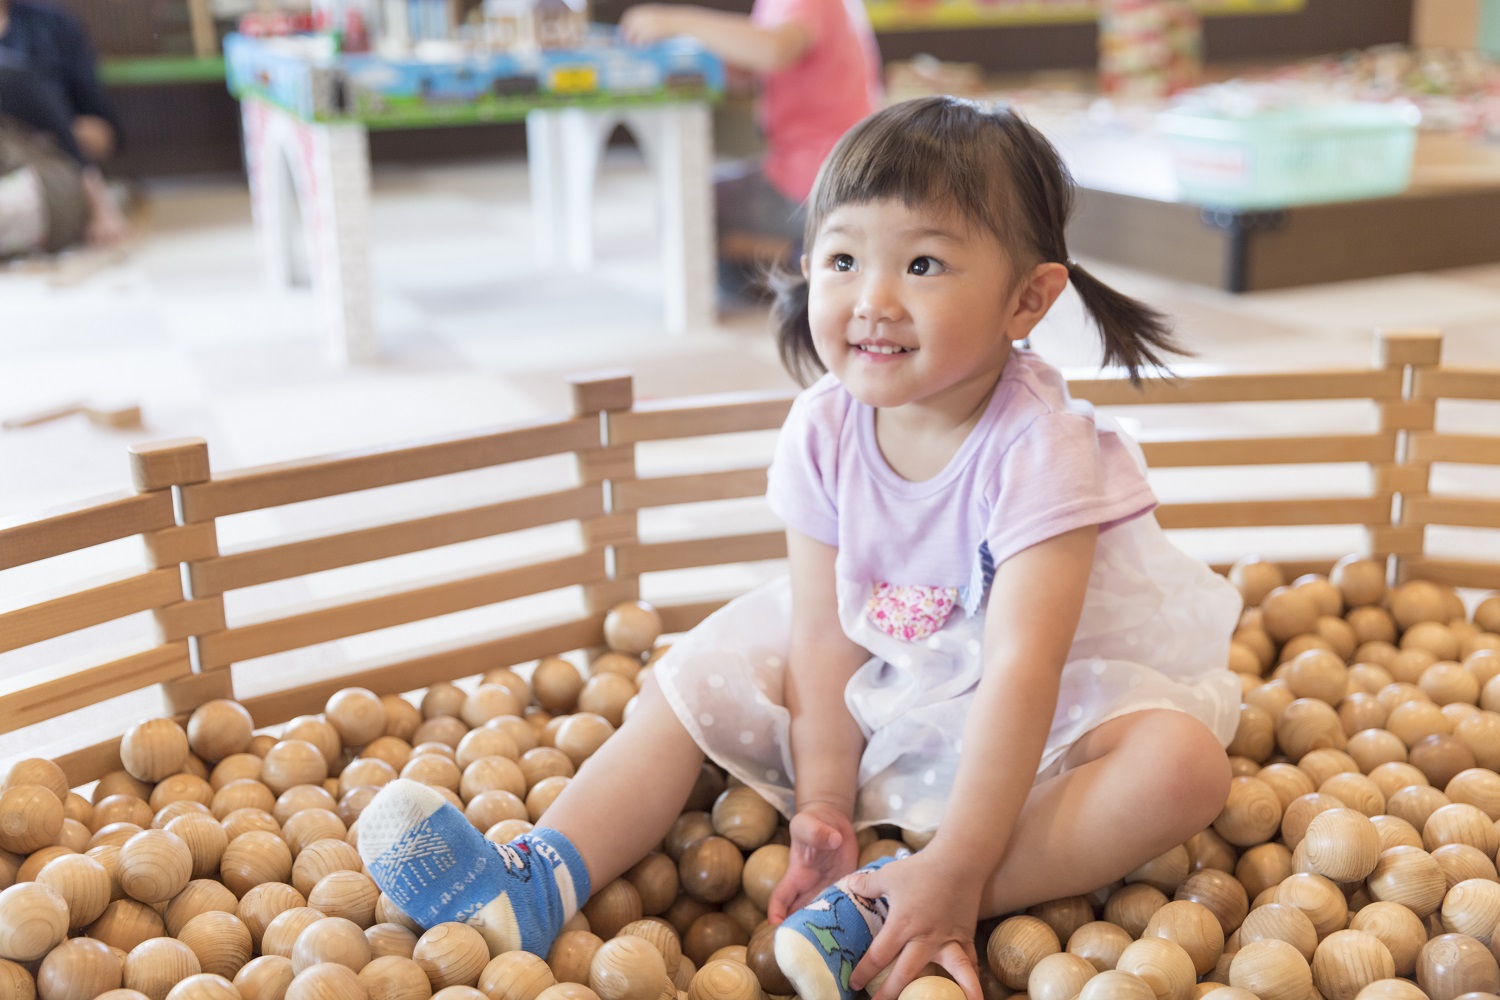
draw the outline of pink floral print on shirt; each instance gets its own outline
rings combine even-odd
[[[882,582],[874,584],[866,606],[866,615],[875,626],[893,637],[907,641],[921,640],[930,636],[941,628],[957,604],[958,587],[898,586]]]

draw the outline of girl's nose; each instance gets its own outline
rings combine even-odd
[[[897,288],[895,282],[876,275],[868,275],[861,286],[855,309],[855,317],[869,322],[892,321],[899,319],[903,313]]]

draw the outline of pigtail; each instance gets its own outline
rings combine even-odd
[[[1107,285],[1074,261],[1067,264],[1070,281],[1088,312],[1096,321],[1102,340],[1105,365],[1124,367],[1133,384],[1140,385],[1143,369],[1148,367],[1171,374],[1163,354],[1188,354],[1176,341],[1169,321],[1165,314]]]
[[[766,282],[774,294],[771,314],[775,325],[779,357],[787,371],[804,386],[816,380],[826,371],[816,352],[813,341],[809,317],[809,284],[804,275],[785,266],[777,266],[766,275]]]

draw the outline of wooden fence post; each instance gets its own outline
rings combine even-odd
[[[1381,429],[1397,433],[1395,466],[1377,472],[1377,486],[1393,491],[1392,527],[1372,532],[1372,546],[1391,555],[1391,581],[1398,583],[1404,580],[1407,559],[1423,556],[1425,549],[1425,524],[1411,516],[1410,498],[1426,494],[1429,488],[1430,462],[1413,460],[1413,435],[1432,431],[1435,426],[1436,400],[1417,397],[1415,369],[1438,366],[1441,358],[1441,331],[1432,329],[1388,330],[1377,330],[1377,363],[1386,368],[1400,368],[1403,372],[1401,400],[1378,402]]]

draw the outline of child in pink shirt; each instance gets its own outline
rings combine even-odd
[[[715,178],[721,285],[727,293],[743,293],[762,264],[792,261],[803,230],[803,206],[823,159],[844,132],[879,106],[880,61],[874,35],[860,0],[755,0],[749,16],[685,4],[644,3],[629,8],[619,23],[626,40],[641,45],[674,35],[692,36],[732,67],[757,74],[763,82],[757,117],[768,148],[762,159],[727,165]]]

